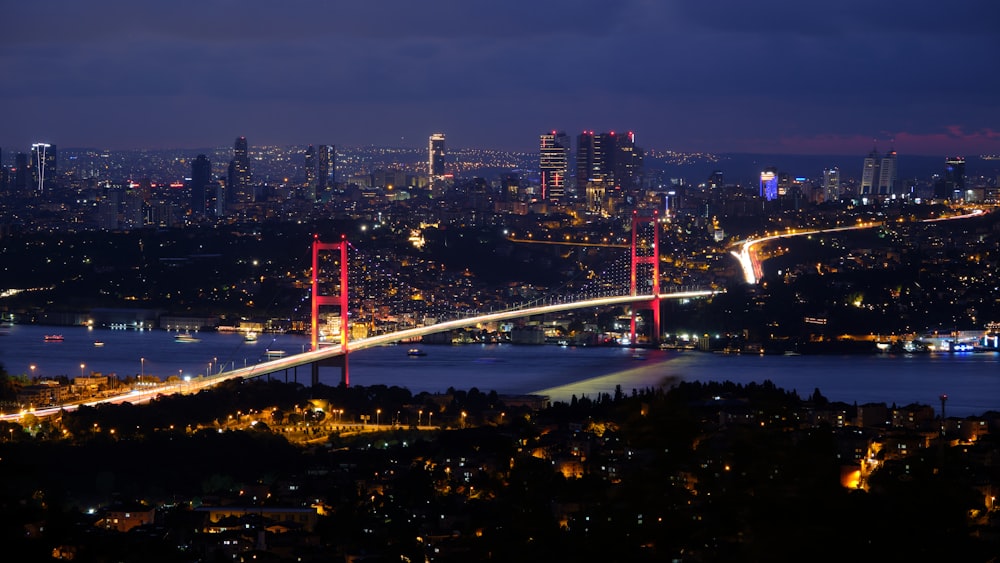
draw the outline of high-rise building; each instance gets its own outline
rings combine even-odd
[[[587,144],[582,148],[578,146],[578,154],[577,169],[579,174],[581,167],[581,152],[585,158],[589,157],[590,171],[588,181],[601,183],[615,190],[630,193],[640,187],[644,151],[635,145],[635,138],[632,132],[622,135],[611,132],[594,135],[586,134],[581,136],[580,141],[586,143],[592,142],[592,150]]]
[[[577,138],[577,145],[575,169],[576,171],[576,187],[578,193],[585,193],[588,184],[592,179],[594,164],[595,139],[593,131],[583,131]]]
[[[964,198],[966,182],[965,181],[965,171],[966,165],[965,158],[961,156],[946,157],[945,181],[948,191],[947,197],[955,200]]]
[[[840,198],[840,172],[838,167],[823,170],[823,201],[834,201]]]
[[[429,137],[428,150],[428,174],[432,180],[442,178],[445,173],[445,135],[442,133],[434,133]]]
[[[549,201],[561,201],[565,196],[566,177],[569,171],[570,138],[563,132],[552,131],[551,133],[540,135],[539,165],[541,178],[541,199]]]
[[[769,167],[760,173],[760,197],[767,201],[771,201],[777,199],[778,195],[778,173],[777,168]]]
[[[55,177],[57,172],[57,153],[55,145],[44,143],[36,143],[32,145],[31,161],[29,165],[32,172],[32,182],[35,187],[37,194],[42,194],[51,183],[51,179]]]
[[[330,201],[335,183],[336,154],[334,145],[319,145],[317,157],[317,179],[316,200],[325,202]]]
[[[211,182],[211,163],[205,154],[200,154],[192,161],[191,168],[191,209],[193,215],[205,215],[207,207],[207,197],[206,190]]]
[[[880,177],[879,171],[880,159],[877,151],[874,147],[872,151],[864,160],[860,188],[860,195],[872,195],[875,191],[878,182]]]
[[[304,186],[304,198],[315,202],[317,190],[317,163],[316,152],[313,145],[309,145],[305,151],[304,160],[304,175],[305,179]]]
[[[237,138],[234,147],[234,156],[229,165],[226,191],[227,203],[248,203],[254,201],[251,184],[251,178],[247,139],[242,136]]]
[[[895,186],[897,179],[897,154],[895,150],[891,150],[883,156],[880,162],[879,167],[878,181],[876,193],[880,195],[890,195],[895,193]]]

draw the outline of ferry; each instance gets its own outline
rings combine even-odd
[[[97,347],[102,347],[104,346],[104,342],[99,340],[95,341],[94,342],[94,346]]]
[[[181,333],[174,336],[175,342],[184,343],[188,343],[199,342],[200,340],[196,338],[189,333]]]
[[[288,354],[283,350],[271,350],[269,349],[265,351],[265,356],[269,359],[275,359],[282,358]]]
[[[51,334],[53,335],[45,335],[44,337],[44,341],[47,342],[62,342],[64,339],[63,335],[55,334]]]
[[[428,355],[423,351],[417,348],[412,348],[408,350],[407,355],[411,357],[422,357]]]
[[[244,336],[244,341],[247,342],[255,342],[258,340],[258,336],[256,332],[247,332]]]

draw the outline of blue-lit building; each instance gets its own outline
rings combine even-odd
[[[766,201],[772,201],[778,198],[778,176],[777,169],[773,167],[768,167],[760,174],[760,196]]]

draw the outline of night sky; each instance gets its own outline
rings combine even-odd
[[[0,35],[0,148],[24,151],[31,142],[48,141],[62,147],[135,148],[193,148],[231,145],[235,136],[246,135],[251,144],[308,144],[425,146],[430,132],[446,132],[449,147],[537,150],[538,134],[550,130],[634,131],[642,148],[692,151],[824,154],[866,154],[876,139],[882,151],[894,140],[899,153],[928,155],[1000,153],[1000,3],[995,0],[941,0],[811,2],[806,0],[413,0],[323,1],[227,0],[121,1],[41,0],[4,3]]]

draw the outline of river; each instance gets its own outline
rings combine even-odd
[[[650,350],[635,354],[629,349],[499,345],[421,346],[426,356],[410,357],[407,345],[368,349],[350,355],[350,375],[352,385],[396,385],[417,391],[442,392],[450,387],[513,394],[541,393],[555,400],[569,400],[572,395],[593,397],[602,392],[612,393],[619,384],[624,391],[659,385],[668,377],[682,380],[752,382],[768,381],[806,397],[817,387],[827,399],[862,404],[868,402],[939,405],[939,395],[948,394],[947,414],[965,416],[1000,409],[1000,355],[993,353],[940,355],[760,356]],[[263,361],[266,349],[297,353],[308,348],[307,336],[265,334],[251,344],[235,333],[195,333],[196,342],[175,342],[174,333],[159,330],[139,331],[15,325],[0,337],[0,364],[10,373],[40,377],[73,376],[95,372],[120,376],[155,375],[164,379],[172,375],[193,376]],[[309,384],[308,368],[273,375]],[[340,376],[338,368],[322,368],[321,382],[336,386]],[[63,342],[45,342],[46,334],[61,334]]]

